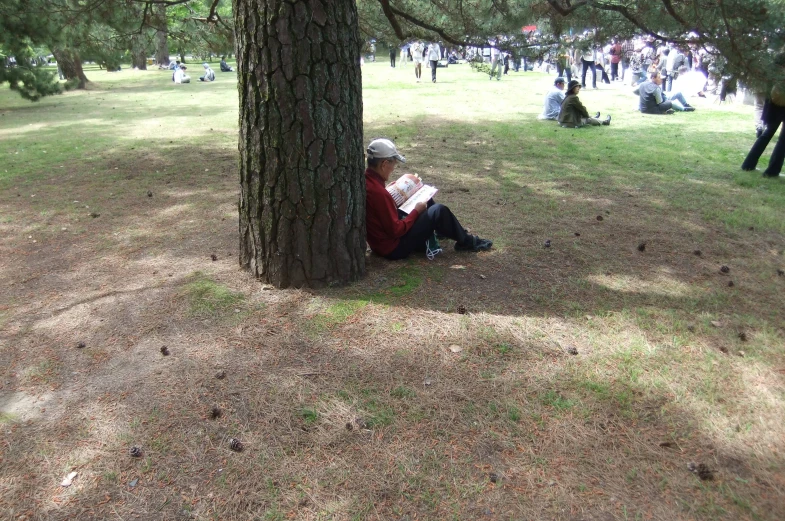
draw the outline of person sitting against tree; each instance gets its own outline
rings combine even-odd
[[[588,124],[593,126],[606,125],[610,125],[611,119],[610,115],[603,121],[599,120],[600,114],[599,112],[592,118],[577,96],[581,88],[581,84],[576,79],[569,82],[566,96],[561,105],[558,121],[562,127],[575,128],[579,128]]]
[[[663,93],[661,87],[662,83],[662,79],[658,71],[654,70],[649,77],[650,79],[642,83],[634,92],[639,95],[639,109],[642,113],[653,114],[672,114],[676,111],[692,112],[696,109],[689,104],[681,93],[672,93],[669,97]]]
[[[215,80],[215,75],[213,70],[209,67],[208,63],[204,62],[203,66],[205,70],[205,74],[199,78],[200,81],[207,82],[211,82]]]
[[[367,241],[374,252],[390,260],[401,260],[416,251],[427,253],[435,234],[456,241],[455,250],[475,252],[489,250],[492,246],[492,241],[467,233],[448,207],[430,200],[426,203],[419,202],[411,213],[406,216],[401,215],[392,197],[385,186],[399,163],[406,163],[405,158],[399,152],[393,142],[387,139],[375,139],[367,146],[367,168],[365,172],[366,188],[366,219]]]
[[[561,108],[561,105],[565,97],[564,91],[565,85],[565,81],[563,77],[557,77],[552,88],[545,96],[544,107],[543,113],[537,118],[541,120],[558,120]]]
[[[220,71],[223,72],[233,72],[234,70],[232,67],[227,64],[225,60],[225,56],[222,56],[220,62]]]

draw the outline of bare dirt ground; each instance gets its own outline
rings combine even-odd
[[[448,250],[431,263],[421,257],[394,264],[369,255],[367,277],[350,287],[316,291],[270,289],[237,268],[237,160],[231,148],[179,143],[97,155],[87,167],[75,152],[73,164],[1,191],[0,301],[0,518],[18,520],[113,519],[397,519],[564,519],[569,520],[785,519],[783,300],[785,277],[777,276],[785,243],[779,231],[727,227],[688,210],[675,214],[655,187],[601,185],[580,175],[507,183],[510,157],[500,148],[491,164],[472,147],[488,138],[468,132],[456,140],[446,124],[432,120],[411,127],[406,140],[466,150],[461,169],[477,172],[469,178],[447,164],[426,171],[441,186],[441,200],[463,210],[470,228],[498,239],[495,251],[472,256]],[[411,161],[431,166],[434,154],[424,148],[411,153]],[[77,473],[69,487],[60,484],[72,471]],[[242,451],[232,450],[231,439],[241,440]]]

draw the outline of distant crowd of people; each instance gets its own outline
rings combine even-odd
[[[401,46],[399,50],[396,46],[391,46],[389,50],[390,64],[391,68],[396,68],[396,59],[400,52],[400,59],[399,64],[404,65],[409,61],[413,61],[416,81],[420,83],[422,74],[422,64],[428,62],[431,69],[431,81],[436,84],[436,71],[440,64],[439,62],[443,59],[443,50],[438,42],[425,43],[420,41],[416,41]]]
[[[176,84],[186,84],[191,82],[191,78],[187,73],[187,66],[179,60],[177,60],[169,63],[168,69],[172,71],[172,81]],[[206,82],[210,82],[215,81],[215,73],[208,63],[203,62],[204,74],[199,77],[199,81]],[[222,56],[219,65],[221,72],[233,72],[234,68],[228,65],[225,60],[225,56]]]

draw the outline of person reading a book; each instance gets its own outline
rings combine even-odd
[[[398,151],[393,142],[387,139],[375,139],[367,146],[367,168],[365,172],[366,188],[366,217],[367,241],[374,252],[392,261],[405,258],[414,251],[427,252],[435,234],[457,241],[454,250],[475,252],[489,250],[492,246],[492,241],[468,234],[447,206],[435,203],[432,199],[417,202],[408,214],[398,210],[395,200],[385,185],[388,181],[399,163],[406,163],[405,158]]]

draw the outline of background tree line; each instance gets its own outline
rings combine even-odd
[[[68,88],[83,88],[89,80],[83,72],[82,63],[87,60],[109,70],[117,70],[123,62],[141,70],[147,69],[149,59],[153,58],[156,65],[168,66],[170,54],[178,56],[184,62],[186,54],[202,57],[234,53],[232,7],[229,0],[0,0],[0,84],[5,82],[26,99],[35,100],[43,96],[61,92],[57,76],[49,69],[41,69],[45,57],[52,56],[57,63]]]

